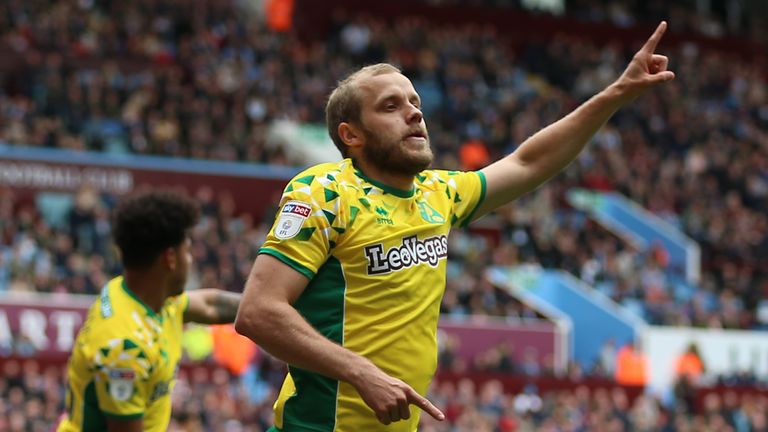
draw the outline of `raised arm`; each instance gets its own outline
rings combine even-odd
[[[631,101],[650,88],[664,82],[674,79],[674,73],[667,70],[668,60],[666,56],[655,54],[655,50],[667,26],[667,22],[661,22],[653,34],[635,55],[621,76],[613,83],[563,118],[541,130],[523,142],[515,152],[483,169],[487,183],[486,198],[476,214],[478,217],[534,189],[561,171],[573,161],[592,137],[620,107]]]
[[[241,297],[241,295],[217,289],[201,289],[188,292],[189,301],[188,306],[184,314],[184,322],[194,322],[206,324],[221,324],[232,323],[236,316]]]
[[[385,374],[367,359],[331,341],[316,331],[299,313],[292,305],[300,296],[309,281],[305,276],[272,256],[263,254],[256,259],[246,286],[235,324],[236,331],[248,337],[275,356],[296,367],[316,372],[337,380],[348,382],[356,388],[365,402],[375,411],[379,420],[385,424],[407,418],[410,414],[408,404],[415,404],[437,419],[442,420],[443,416],[441,412],[404,382]]]

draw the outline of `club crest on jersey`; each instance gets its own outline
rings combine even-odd
[[[134,381],[136,377],[136,373],[134,370],[127,368],[117,368],[108,371],[108,382],[109,392],[113,399],[117,401],[124,401],[129,399],[133,395],[134,389]]]
[[[298,234],[305,220],[309,218],[312,209],[310,205],[306,203],[298,201],[290,201],[285,203],[281,210],[274,228],[274,235],[279,239],[284,240],[292,238]]]
[[[441,259],[445,259],[448,254],[448,247],[447,236],[441,235],[420,240],[414,235],[403,239],[401,245],[392,247],[385,251],[382,243],[365,246],[364,252],[368,262],[367,271],[368,275],[385,274],[425,263],[435,268]]]
[[[445,223],[445,218],[436,210],[427,203],[422,201],[417,202],[418,207],[419,205],[420,214],[423,220],[429,223],[438,224]]]

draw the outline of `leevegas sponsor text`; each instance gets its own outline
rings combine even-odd
[[[415,235],[402,239],[401,245],[392,247],[385,252],[382,243],[367,246],[363,249],[368,261],[367,273],[371,275],[384,274],[421,264],[426,263],[433,267],[437,267],[439,260],[447,258],[448,240],[446,235],[432,237],[420,240]]]

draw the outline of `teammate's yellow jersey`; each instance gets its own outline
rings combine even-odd
[[[106,417],[129,419],[142,417],[144,431],[166,431],[171,415],[170,395],[181,354],[181,341],[184,311],[189,303],[187,294],[168,299],[159,314],[148,307],[126,286],[123,277],[117,277],[105,285],[99,297],[90,308],[85,322],[78,335],[68,364],[67,413],[58,428],[59,432],[106,431]]]
[[[451,227],[467,224],[484,197],[486,183],[482,173],[427,170],[418,175],[411,190],[395,189],[368,178],[348,158],[339,163],[317,165],[296,176],[285,189],[275,222],[260,253],[273,256],[305,275],[311,281],[293,306],[324,336],[371,360],[386,373],[403,380],[424,396],[436,369],[437,359],[436,333],[441,299],[444,292],[448,249],[447,236]],[[351,385],[291,366],[275,405],[275,430],[305,432],[416,431],[420,410],[412,406],[412,419],[383,426]]]

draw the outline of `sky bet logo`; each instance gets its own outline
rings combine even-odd
[[[274,233],[275,237],[281,240],[286,240],[295,237],[300,231],[303,224],[310,216],[312,208],[308,203],[297,201],[290,201],[284,204],[274,228]]]
[[[296,203],[289,202],[282,208],[282,213],[286,213],[295,214],[301,216],[305,218],[309,217],[311,210],[309,206]]]
[[[371,275],[384,274],[425,263],[433,267],[437,267],[439,260],[447,258],[448,245],[447,236],[443,235],[420,240],[414,235],[403,239],[401,245],[393,247],[385,252],[382,243],[367,246],[363,249],[368,261],[367,274]]]

